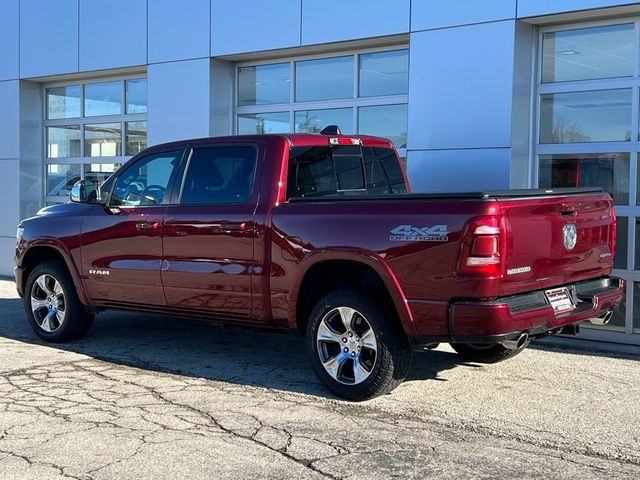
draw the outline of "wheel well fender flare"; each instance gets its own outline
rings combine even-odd
[[[21,256],[22,261],[36,248],[47,248],[55,251],[63,260],[72,279],[77,294],[79,299],[84,305],[91,306],[91,303],[84,286],[81,275],[73,258],[67,247],[56,239],[52,238],[41,238],[29,242]],[[22,285],[23,291],[26,283],[26,276],[23,281],[25,285]]]
[[[298,324],[297,314],[299,297],[304,280],[312,268],[322,262],[329,261],[350,261],[368,266],[380,277],[392,301],[403,329],[407,335],[417,335],[412,313],[409,307],[408,302],[401,286],[396,276],[384,258],[374,252],[368,252],[357,250],[341,249],[325,249],[313,252],[300,262],[300,274],[297,278],[290,293],[289,310],[288,314],[292,328],[296,328]]]

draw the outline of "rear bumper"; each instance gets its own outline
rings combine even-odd
[[[570,285],[566,285],[577,304],[575,309],[567,313],[557,315],[549,303],[543,290],[502,298],[489,302],[460,301],[452,303],[449,310],[449,329],[450,335],[447,340],[437,339],[454,343],[495,343],[513,339],[524,332],[533,337],[552,331],[558,331],[564,327],[575,324],[600,315],[614,308],[619,304],[624,292],[624,281],[616,277],[610,277]],[[413,338],[416,344],[430,343],[436,339],[425,337]]]

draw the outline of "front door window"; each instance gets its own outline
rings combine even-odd
[[[152,206],[167,203],[166,193],[173,172],[180,162],[183,151],[164,152],[148,156],[135,163],[119,176],[110,199],[110,204],[114,206]]]

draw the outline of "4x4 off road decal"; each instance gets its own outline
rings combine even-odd
[[[391,230],[390,241],[419,241],[442,242],[448,241],[448,233],[449,233],[447,225],[437,225],[429,227],[415,227],[411,225],[401,225]]]

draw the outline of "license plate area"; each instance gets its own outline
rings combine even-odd
[[[576,306],[570,293],[568,288],[564,287],[562,288],[558,288],[545,291],[546,297],[556,314],[560,314],[569,312],[575,309]]]

